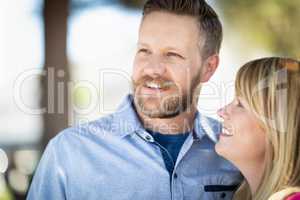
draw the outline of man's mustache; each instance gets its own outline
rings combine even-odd
[[[171,80],[166,78],[160,77],[155,77],[155,78],[148,76],[144,76],[142,77],[136,81],[133,81],[135,87],[142,85],[146,85],[146,83],[154,83],[162,86],[169,87],[176,86],[176,84]]]

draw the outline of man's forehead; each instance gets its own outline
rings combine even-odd
[[[155,12],[148,14],[142,21],[140,27],[140,33],[147,32],[154,28],[156,32],[164,32],[169,34],[171,32],[181,34],[189,34],[190,32],[197,33],[199,30],[199,26],[198,21],[194,17],[182,15],[172,14],[164,12]]]
[[[180,49],[184,48],[184,45],[180,44],[175,44],[173,43],[169,44],[166,42],[164,43],[159,43],[160,47],[162,47],[167,50],[182,50]],[[145,48],[151,48],[153,45],[153,43],[141,42],[140,40],[137,44],[138,47]]]
[[[199,40],[200,33],[197,22],[190,17],[188,17],[160,12],[152,13],[144,19],[141,25],[139,33],[139,44],[143,45],[147,44],[149,45],[157,42],[166,46],[174,48],[182,47],[182,44],[187,43],[191,43],[189,42],[195,43],[195,41]]]
[[[182,14],[178,14],[166,11],[154,11],[150,13],[149,13],[143,17],[142,22],[142,23],[149,20],[155,20],[159,22],[163,22],[164,21],[169,22],[174,21],[181,22],[179,21],[186,23],[186,22],[190,22],[197,23],[198,21],[198,19],[196,17],[188,15]]]

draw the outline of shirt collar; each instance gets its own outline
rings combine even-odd
[[[218,141],[218,137],[221,129],[220,123],[218,121],[207,117],[198,112],[197,111],[194,125],[194,130],[195,134],[194,139],[199,140],[206,135],[207,136],[214,142],[216,143]]]
[[[134,100],[133,96],[130,94],[125,97],[125,98],[116,111],[113,115],[112,125],[113,125],[116,134],[120,135],[122,138],[128,135],[136,134],[134,133],[139,132],[146,132],[135,110],[133,100]],[[220,124],[216,121],[202,115],[197,111],[194,123],[194,140],[200,140],[203,136],[207,135],[213,142],[218,142],[218,134],[220,131]]]
[[[132,95],[127,95],[116,111],[113,115],[113,119],[112,124],[114,128],[116,134],[120,135],[122,137],[133,134],[136,132],[144,129],[138,116],[134,107],[134,105],[133,100],[134,100]]]

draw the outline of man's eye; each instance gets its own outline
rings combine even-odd
[[[139,48],[138,53],[146,53],[146,54],[150,53],[150,51],[146,49],[140,49]]]
[[[182,58],[183,60],[184,57],[176,53],[172,52],[169,52],[165,55],[168,57],[175,57]]]

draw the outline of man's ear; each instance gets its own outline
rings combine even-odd
[[[212,76],[215,72],[219,64],[219,55],[217,54],[215,54],[209,57],[204,61],[203,66],[201,77],[201,83],[204,83],[209,81]]]

